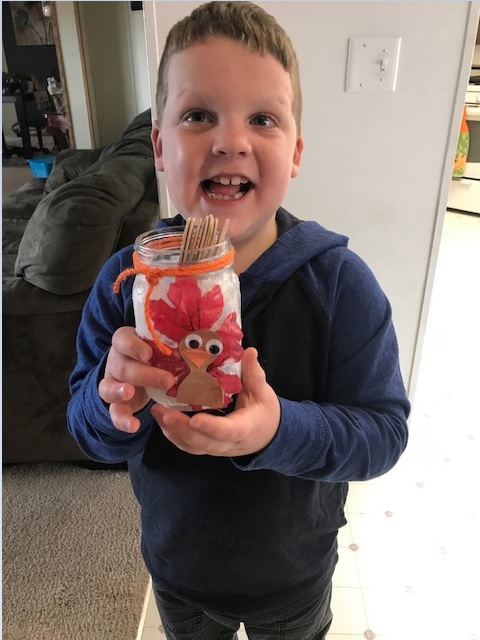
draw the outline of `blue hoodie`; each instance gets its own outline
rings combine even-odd
[[[146,406],[138,415],[142,426],[136,434],[126,434],[113,428],[107,406],[97,394],[113,332],[122,325],[134,326],[131,279],[123,283],[119,296],[114,294],[111,286],[120,272],[131,265],[132,247],[113,255],[102,270],[86,304],[78,335],[78,361],[71,377],[72,398],[68,410],[69,429],[86,455],[99,462],[127,461],[133,488],[142,509],[142,551],[148,570],[160,588],[201,608],[242,620],[248,615],[285,616],[311,604],[331,580],[337,558],[337,530],[346,523],[344,512],[348,481],[368,480],[392,469],[406,446],[409,405],[399,367],[397,343],[391,317],[391,306],[370,270],[360,258],[347,248],[347,239],[312,222],[302,222],[281,208],[277,213],[278,239],[240,276],[244,346],[255,346],[268,381],[279,397],[282,420],[271,444],[253,455],[231,458],[191,455],[176,448],[163,435]],[[184,221],[178,216],[167,223],[178,224]]]

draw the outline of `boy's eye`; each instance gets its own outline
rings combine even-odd
[[[252,118],[252,123],[257,126],[264,127],[268,127],[276,125],[273,119],[273,118],[266,114],[258,114]]]
[[[205,122],[209,119],[208,118],[207,114],[203,111],[199,110],[194,110],[189,112],[184,116],[184,120],[188,122],[194,122],[201,123]]]

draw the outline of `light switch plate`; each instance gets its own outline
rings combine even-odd
[[[346,79],[346,92],[394,92],[396,87],[401,38],[351,38],[349,42],[349,48]]]

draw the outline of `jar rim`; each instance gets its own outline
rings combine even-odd
[[[174,264],[178,262],[180,257],[181,244],[186,226],[164,226],[144,232],[137,237],[134,244],[134,249],[142,261],[160,263]],[[194,260],[186,260],[184,264],[190,264],[206,262],[224,255],[231,249],[231,242],[229,238],[225,238],[222,242],[211,245],[202,250],[204,255]],[[174,245],[156,246],[151,246],[165,238],[179,239]]]

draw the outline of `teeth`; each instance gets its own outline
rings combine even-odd
[[[246,184],[250,183],[248,179],[240,176],[217,176],[210,179],[210,182],[212,182],[226,186],[230,185],[237,186]],[[205,187],[205,192],[211,199],[227,201],[232,200],[238,200],[244,197],[246,191],[238,191],[235,195],[217,194],[212,192],[208,190],[208,184]]]
[[[209,198],[220,200],[237,200],[241,198],[245,195],[243,192],[239,192],[236,194],[232,196],[217,194],[211,193],[213,192],[206,191],[207,194]]]
[[[211,180],[218,183],[219,183],[223,185],[232,185],[237,186],[240,184],[245,184],[249,181],[248,180],[239,176],[228,177],[226,176],[222,176],[220,177],[216,177]]]

